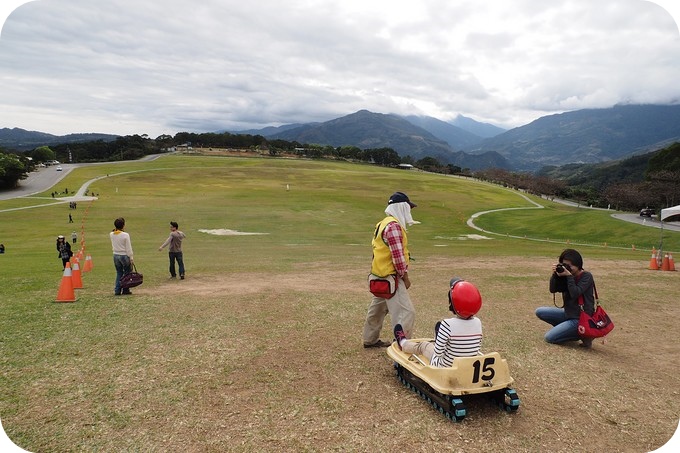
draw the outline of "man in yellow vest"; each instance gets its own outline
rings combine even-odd
[[[418,223],[411,217],[411,209],[417,206],[409,200],[407,195],[401,192],[396,192],[390,197],[385,213],[387,217],[377,224],[372,242],[373,252],[371,271],[372,276],[393,280],[396,287],[394,293],[388,297],[382,297],[374,294],[368,309],[363,331],[363,342],[364,348],[386,347],[391,343],[378,339],[385,317],[389,312],[393,329],[395,325],[400,324],[408,337],[412,338],[415,320],[415,311],[407,290],[412,285],[408,275],[409,255],[406,231],[408,226]]]

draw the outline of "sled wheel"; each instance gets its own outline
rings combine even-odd
[[[451,414],[451,419],[457,422],[461,421],[465,418],[466,414],[466,409],[461,398],[451,398],[451,403],[453,410]]]
[[[510,388],[505,388],[505,397],[504,405],[507,412],[514,412],[518,409],[520,404],[520,400],[515,390]]]

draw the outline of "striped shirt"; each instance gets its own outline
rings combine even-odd
[[[455,357],[465,357],[478,355],[481,347],[482,335],[482,325],[480,320],[475,317],[468,319],[455,317],[442,320],[438,334],[435,340],[434,352],[430,362],[431,366],[442,367],[451,367]]]

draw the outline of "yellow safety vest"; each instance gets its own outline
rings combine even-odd
[[[372,242],[373,253],[373,257],[371,269],[371,273],[380,277],[385,277],[389,275],[394,275],[397,273],[393,263],[390,249],[383,237],[383,233],[388,224],[395,222],[399,223],[395,217],[389,216],[377,224]],[[407,247],[408,243],[406,232],[402,227],[403,242],[402,245],[407,266],[409,262],[409,252]]]

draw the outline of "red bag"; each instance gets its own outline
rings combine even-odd
[[[386,277],[380,277],[370,274],[368,278],[369,282],[369,290],[374,296],[382,298],[389,299],[394,296],[396,292],[398,283],[398,279],[391,275]]]
[[[592,316],[586,313],[583,307],[583,297],[579,297],[579,303],[581,310],[578,326],[578,332],[580,337],[588,339],[603,337],[607,335],[614,327],[614,323],[604,309],[600,306],[596,288],[594,286],[595,296],[595,310]]]

